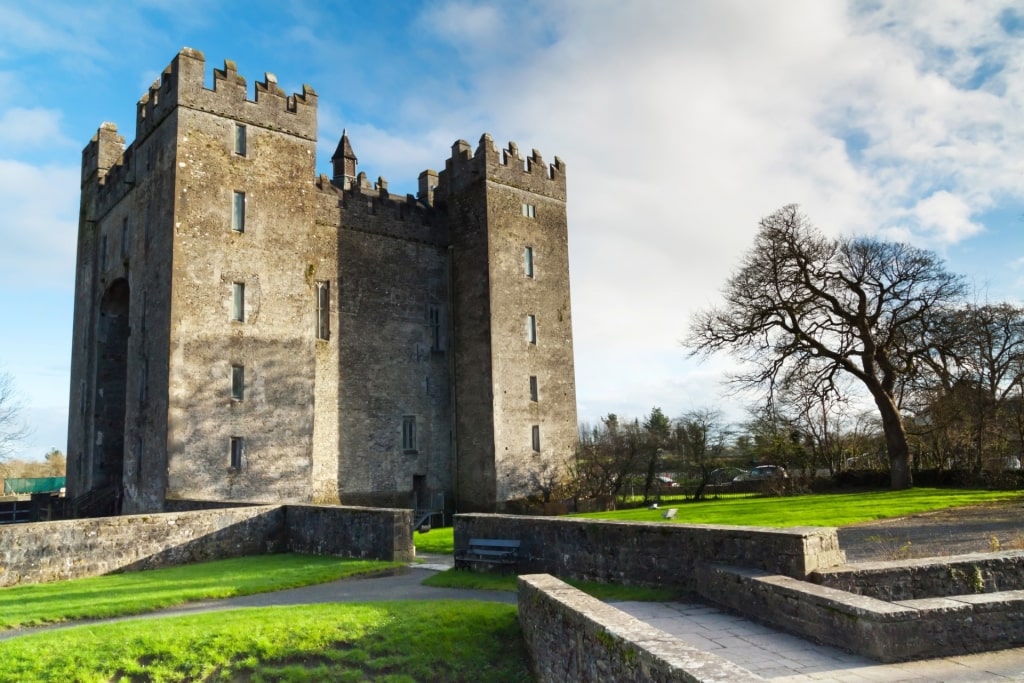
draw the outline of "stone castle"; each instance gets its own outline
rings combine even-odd
[[[148,512],[231,502],[303,502],[481,511],[509,509],[555,473],[576,445],[577,431],[568,267],[565,165],[557,158],[548,166],[537,151],[522,156],[514,143],[501,150],[484,134],[476,150],[460,139],[442,171],[420,173],[418,195],[392,196],[382,178],[370,183],[344,133],[332,159],[333,177],[316,174],[317,95],[310,86],[288,97],[268,72],[249,100],[246,83],[229,60],[206,88],[203,53],[185,47],[138,103],[135,141],[126,147],[114,124],[103,124],[83,152],[69,419],[68,494],[79,514]]]

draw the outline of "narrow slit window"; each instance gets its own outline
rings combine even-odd
[[[243,124],[235,124],[234,133],[234,153],[240,156],[246,156],[247,151],[247,127]]]
[[[244,437],[232,436],[229,441],[229,465],[232,470],[239,471],[242,469],[244,453]]]
[[[435,306],[430,306],[428,311],[429,319],[431,346],[431,351],[442,351],[441,323],[441,316],[439,307]]]
[[[416,417],[412,415],[403,416],[402,429],[402,447],[404,452],[409,453],[417,452]]]
[[[231,369],[231,398],[236,401],[240,401],[244,400],[244,366],[238,365],[233,365]]]
[[[533,425],[531,429],[531,433],[532,449],[535,452],[541,452],[540,431],[539,425]]]
[[[120,252],[122,259],[128,256],[128,248],[129,222],[126,216],[122,221],[121,241]]]
[[[245,231],[245,213],[246,197],[244,192],[234,190],[233,195],[232,222],[232,230],[240,233]]]
[[[148,386],[149,358],[144,358],[139,372],[139,376],[138,399],[139,403],[143,403],[147,400]]]
[[[539,402],[539,391],[538,380],[537,376],[529,376],[529,382],[530,400],[533,402]]]
[[[316,285],[317,287],[317,297],[316,301],[317,309],[317,338],[320,340],[329,340],[330,336],[330,285],[328,281],[318,281]]]
[[[522,206],[522,214],[523,216],[531,219],[536,217],[536,206],[532,204],[523,203]]]
[[[527,316],[527,341],[531,344],[537,344],[537,327],[536,316],[532,314]]]
[[[232,319],[237,322],[245,322],[245,284],[241,282],[234,282],[232,288]]]
[[[534,255],[532,247],[528,246],[524,248],[524,271],[527,278],[534,278]]]

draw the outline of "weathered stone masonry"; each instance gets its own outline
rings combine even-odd
[[[520,540],[520,575],[519,591],[520,620],[539,681],[585,680],[692,681],[759,680],[744,670],[722,671],[719,658],[681,646],[672,637],[593,600],[554,577],[676,589],[770,626],[885,662],[903,661],[1016,647],[1024,645],[1024,551],[847,565],[834,528],[771,528],[622,522],[600,520],[473,514],[455,516],[455,552],[467,548],[470,538],[504,538]]]
[[[441,172],[423,171],[417,196],[394,196],[383,177],[372,183],[362,171],[346,134],[332,159],[333,177],[316,176],[317,94],[310,86],[288,96],[268,73],[249,99],[246,81],[229,60],[205,87],[206,58],[188,47],[180,52],[138,103],[135,140],[127,146],[113,124],[103,124],[83,153],[68,446],[68,491],[80,515],[172,509],[177,500],[302,502],[431,507],[491,511],[531,492],[531,474],[560,464],[576,445],[576,419],[568,265],[565,163],[546,164],[536,150],[522,157],[514,142],[499,150],[485,134],[476,150],[460,139]]]
[[[330,506],[259,506],[10,525],[0,526],[0,586],[63,580],[124,571],[134,571],[204,561],[288,551],[311,554],[411,562],[415,554],[412,541],[412,512],[408,510]]]

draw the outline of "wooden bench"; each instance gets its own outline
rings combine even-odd
[[[455,555],[455,568],[472,569],[475,565],[496,566],[503,569],[510,568],[515,570],[518,563],[520,540],[471,538],[468,547]]]

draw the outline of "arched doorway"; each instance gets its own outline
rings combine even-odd
[[[93,444],[93,489],[113,489],[113,514],[118,514],[123,491],[125,414],[126,407],[127,363],[128,338],[130,333],[129,318],[130,289],[127,280],[119,279],[112,282],[101,300],[97,334],[97,347],[95,411],[95,436]]]

